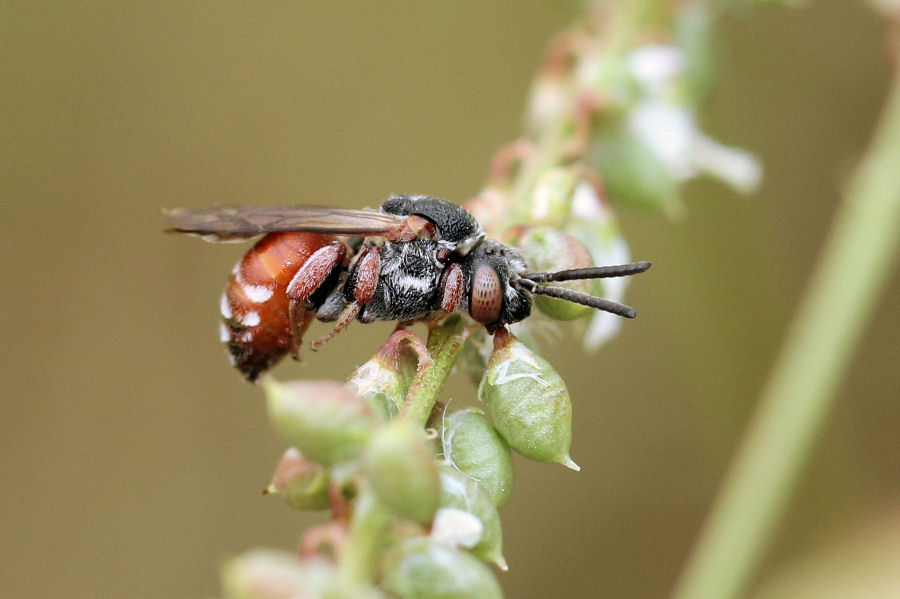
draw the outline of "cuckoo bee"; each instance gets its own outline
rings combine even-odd
[[[492,332],[501,326],[523,320],[530,314],[533,294],[542,294],[632,318],[636,312],[628,306],[561,287],[541,285],[550,282],[633,275],[649,269],[650,262],[549,272],[529,272],[520,250],[486,238],[480,225],[465,209],[439,198],[403,195],[390,197],[379,209],[349,210],[308,206],[223,208],[200,210],[173,209],[163,212],[171,231],[197,235],[209,241],[232,241],[262,236],[233,269],[221,301],[221,339],[227,344],[233,364],[251,382],[289,353],[296,357],[304,333],[314,319],[335,323],[328,334],[311,343],[315,350],[354,320],[366,323],[378,320],[415,321],[461,310]]]

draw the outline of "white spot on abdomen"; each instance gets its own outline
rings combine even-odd
[[[227,328],[223,323],[219,323],[220,340],[222,343],[230,341],[230,334]]]
[[[255,311],[250,311],[243,316],[240,320],[242,325],[249,327],[251,327],[259,325],[261,321],[260,314]]]
[[[227,295],[223,294],[220,300],[220,312],[223,318],[227,319],[231,319],[233,317],[233,313]]]
[[[243,284],[241,288],[243,293],[251,302],[258,303],[262,303],[270,299],[273,294],[273,290],[263,285],[257,285]]]

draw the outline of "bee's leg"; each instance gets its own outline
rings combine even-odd
[[[337,320],[344,308],[348,305],[343,295],[343,285],[344,281],[340,280],[338,284],[322,302],[315,311],[315,318],[320,321],[325,322],[332,322]]]
[[[361,309],[361,305],[357,302],[353,302],[346,307],[331,330],[325,335],[317,339],[311,343],[311,347],[315,352],[353,321]]]
[[[438,286],[438,299],[439,303],[434,306],[432,311],[423,319],[428,327],[436,325],[450,314],[458,310],[463,303],[465,287],[462,265],[454,263],[446,267],[441,276]]]
[[[289,306],[289,315],[292,337],[290,352],[294,359],[299,359],[299,353],[302,337],[315,315],[310,309],[315,307],[311,305],[311,297],[331,278],[336,277],[345,260],[347,249],[343,243],[336,241],[320,248],[311,255],[295,274],[287,286],[286,293],[290,301]]]
[[[315,251],[298,270],[288,284],[286,292],[288,297],[293,301],[301,303],[306,302],[336,270],[342,266],[348,250],[345,245],[337,240]]]
[[[352,294],[353,299],[342,312],[335,325],[329,333],[310,344],[315,351],[341,331],[357,317],[365,304],[372,300],[379,280],[381,268],[381,256],[379,248],[375,246],[369,246],[362,251],[345,285],[350,285],[349,290]]]
[[[443,312],[451,313],[457,310],[462,303],[465,285],[462,267],[459,263],[454,263],[445,269],[442,275],[439,285],[440,301],[441,301],[440,308]]]
[[[294,300],[290,300],[289,307],[289,314],[292,336],[292,340],[290,348],[290,355],[296,360],[300,361],[299,352],[303,335],[312,321],[314,320],[315,314],[305,309],[303,304]]]

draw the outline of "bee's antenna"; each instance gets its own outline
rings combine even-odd
[[[531,279],[521,278],[517,281],[534,294],[543,295],[587,306],[628,318],[635,318],[637,314],[635,310],[629,306],[610,300],[593,296],[566,288],[551,286],[547,287],[538,285]]]
[[[566,270],[555,272],[545,272],[527,273],[521,276],[526,279],[536,282],[566,281],[629,276],[645,272],[653,265],[648,260],[621,265],[596,267]]]

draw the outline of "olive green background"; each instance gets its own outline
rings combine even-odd
[[[159,208],[179,205],[316,203],[355,207],[376,205],[392,192],[429,193],[462,202],[480,189],[493,151],[517,136],[528,85],[548,39],[574,18],[578,5],[568,2],[321,2],[6,2],[0,9],[0,221],[3,227],[0,281],[2,408],[0,415],[0,597],[207,597],[217,595],[219,561],[257,545],[293,549],[302,529],[322,517],[298,514],[260,493],[283,446],[267,426],[260,390],[241,381],[217,340],[218,297],[229,270],[245,248],[163,235]],[[640,313],[601,353],[585,356],[571,335],[545,354],[567,380],[575,405],[574,455],[583,472],[518,459],[515,495],[502,513],[509,572],[498,575],[509,597],[661,597],[672,586],[744,427],[823,242],[842,186],[871,134],[889,77],[883,24],[864,3],[824,0],[801,10],[767,9],[728,18],[721,29],[719,85],[702,119],[711,135],[756,152],[767,168],[762,191],[747,199],[709,181],[687,187],[688,216],[678,224],[653,211],[617,208],[635,258],[654,260],[654,270],[634,280],[627,299]],[[768,573],[874,511],[897,505],[900,494],[900,286],[895,276],[854,361],[827,429],[766,565]],[[344,377],[371,355],[392,328],[385,323],[353,327],[320,352],[277,369],[279,377]],[[475,391],[457,375],[444,397],[471,398]]]

